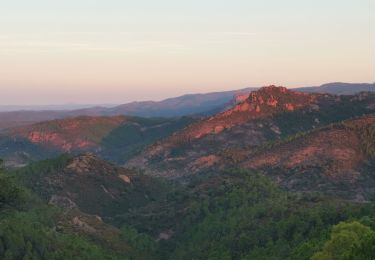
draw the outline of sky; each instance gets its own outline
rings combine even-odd
[[[187,93],[208,92],[261,86],[273,84],[289,87],[312,86],[330,82],[375,82],[375,0],[165,0],[18,0],[0,0],[0,105],[62,104],[69,103],[94,104],[123,103],[136,100],[158,100]]]

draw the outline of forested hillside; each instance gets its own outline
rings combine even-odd
[[[0,177],[1,193],[0,254],[3,259],[197,259],[310,259],[325,259],[345,257],[367,259],[375,254],[373,247],[375,220],[375,207],[371,204],[365,204],[345,201],[317,193],[307,193],[289,192],[282,190],[271,180],[255,172],[237,170],[233,170],[194,178],[187,186],[170,183],[164,183],[167,195],[153,198],[146,203],[137,201],[137,195],[128,192],[127,200],[135,200],[132,206],[123,205],[121,215],[112,210],[93,215],[85,213],[89,209],[79,199],[76,205],[73,201],[60,199],[57,207],[52,205],[56,200],[49,203],[43,190],[49,187],[48,182],[40,187],[32,186],[48,176],[58,175],[59,169],[68,163],[75,162],[73,158],[61,158],[53,161],[47,161],[14,174],[2,172]],[[343,238],[346,242],[345,247],[336,247],[337,243],[342,243]],[[80,181],[83,186],[88,175]],[[137,190],[136,182],[133,189]],[[97,186],[97,191],[103,188]],[[36,173],[44,171],[41,175]]]

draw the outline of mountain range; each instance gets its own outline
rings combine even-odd
[[[221,111],[231,105],[236,98],[236,96],[240,96],[258,88],[247,88],[239,90],[209,93],[205,94],[191,94],[173,98],[169,98],[161,101],[152,101],[134,102],[112,107],[87,107],[79,109],[69,110],[23,110],[0,112],[0,129],[4,129],[19,126],[31,124],[37,122],[49,120],[58,119],[69,117],[86,116],[113,116],[122,115],[144,117],[175,117],[189,115],[212,115]],[[375,91],[375,84],[330,83],[322,85],[318,87],[313,87],[295,88],[296,91],[319,93],[342,94],[353,94],[365,91]]]
[[[85,115],[74,116],[77,111],[64,111],[70,115],[12,127],[3,130],[0,137],[0,157],[5,160],[6,169],[0,168],[0,254],[1,258],[18,259],[29,255],[37,259],[209,259],[373,259],[375,235],[375,96],[373,84],[352,86],[348,93],[348,84],[334,83],[315,88],[296,89],[274,86],[232,92],[187,96],[156,103],[143,103],[143,109],[138,109],[136,104],[107,109],[98,108],[85,110]],[[122,111],[130,111],[130,107],[139,113],[161,113],[176,107],[167,117],[140,117],[132,115],[122,115]],[[40,119],[46,115],[33,111]]]

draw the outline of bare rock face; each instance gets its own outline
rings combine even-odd
[[[49,204],[52,205],[62,208],[66,210],[70,210],[76,208],[77,208],[77,206],[72,200],[67,197],[55,195],[52,195],[52,196],[49,201]]]
[[[119,178],[122,180],[126,183],[130,184],[131,182],[131,180],[129,176],[122,174],[121,175],[120,173]]]
[[[61,119],[37,123],[30,126],[18,128],[13,131],[13,135],[23,137],[35,144],[39,144],[54,148],[64,152],[79,151],[87,151],[96,149],[101,139],[109,133],[113,129],[125,122],[127,118],[123,116],[107,117],[97,117],[81,116],[83,117]]]
[[[243,102],[249,97],[249,94],[238,94],[240,95],[236,95],[234,99],[234,102],[238,104],[238,103],[242,103]]]
[[[212,167],[219,159],[217,156],[213,155],[207,155],[209,156],[204,156],[199,158],[189,165],[189,168],[193,171],[197,171],[206,168]]]
[[[93,234],[97,232],[95,228],[91,226],[87,223],[82,220],[77,216],[75,216],[72,220],[72,224],[74,225],[83,231],[84,233]]]
[[[172,230],[167,230],[165,231],[164,231],[159,234],[158,241],[161,240],[168,240],[174,235],[174,231]]]
[[[69,170],[73,171],[77,173],[89,173],[93,165],[93,164],[97,159],[98,158],[94,155],[90,153],[88,153],[74,158],[66,167],[66,168],[69,172]]]

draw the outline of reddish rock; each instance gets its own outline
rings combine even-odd
[[[292,111],[314,105],[321,94],[307,94],[289,90],[283,87],[270,86],[268,87],[264,87],[256,91],[251,92],[243,101],[229,109],[210,118],[193,124],[165,140],[162,144],[152,147],[147,152],[153,155],[168,154],[169,147],[189,142],[195,139],[199,139],[207,135],[220,133],[225,129],[230,129],[237,125],[243,124],[255,119],[269,117],[275,114],[287,111]],[[242,95],[240,99],[245,98]]]
[[[131,183],[130,177],[129,177],[126,175],[120,174],[119,177],[121,179],[125,182],[127,183]]]
[[[294,111],[295,109],[294,105],[290,103],[286,103],[288,104],[285,104],[286,109],[289,111]]]
[[[31,141],[32,143],[45,145],[59,149],[65,152],[69,152],[75,150],[79,150],[86,151],[95,148],[103,137],[107,135],[110,131],[121,124],[126,121],[126,118],[122,116],[110,117],[91,117],[86,116],[82,117],[48,121],[35,124],[29,127],[22,128],[14,130],[14,135],[24,137]]]

